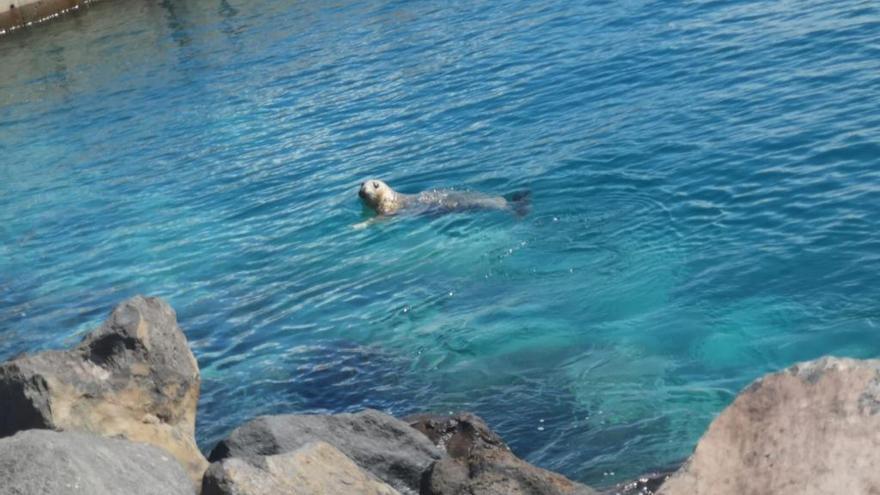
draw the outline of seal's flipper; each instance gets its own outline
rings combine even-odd
[[[531,209],[531,190],[515,191],[509,197],[509,201],[512,209],[517,216],[521,218],[527,215]]]

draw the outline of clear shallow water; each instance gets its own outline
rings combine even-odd
[[[581,5],[550,1],[345,3],[114,0],[34,30],[0,38],[0,358],[73,343],[122,299],[137,293],[161,295],[173,304],[202,367],[203,393],[198,420],[198,441],[207,450],[233,427],[258,414],[300,411],[328,412],[373,407],[395,413],[468,409],[483,415],[526,460],[599,487],[683,459],[711,420],[744,385],[765,372],[828,353],[868,358],[880,354],[880,220],[880,11],[873,2],[633,2]],[[534,196],[534,211],[523,220],[495,213],[401,219],[358,232],[350,228],[364,217],[356,196],[358,182],[375,175],[407,193],[443,185],[501,193],[529,187]]]

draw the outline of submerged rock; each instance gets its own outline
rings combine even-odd
[[[0,440],[0,494],[81,495],[194,495],[194,490],[190,479],[176,459],[164,451],[150,445],[100,437],[85,433],[42,430],[28,430]]]
[[[442,453],[423,435],[411,428],[408,424],[375,410],[366,410],[355,414],[319,415],[281,415],[260,417],[236,429],[215,447],[209,456],[211,462],[234,457],[245,459],[255,463],[260,456],[271,456],[295,451],[312,442],[321,441],[328,443],[350,458],[362,468],[403,493],[417,493],[422,475],[434,461],[442,457]]]
[[[84,431],[107,436],[121,436],[133,441],[149,443],[165,449],[182,463],[194,481],[198,483],[207,465],[194,440],[195,417],[200,385],[198,366],[177,323],[174,310],[161,299],[137,296],[118,305],[102,326],[92,332],[75,348],[65,351],[51,351],[20,357],[0,365],[0,438],[30,428]]]
[[[768,375],[752,384],[726,409],[715,419],[699,442],[691,459],[661,487],[659,493],[665,495],[747,495],[792,493],[814,495],[835,493],[860,494],[880,493],[880,473],[875,469],[880,460],[880,360],[863,361],[837,358],[824,358],[819,360],[796,365],[784,371]]]
[[[212,464],[204,475],[201,495],[315,495],[338,494],[381,495],[399,495],[399,492],[358,467],[354,462],[332,446],[323,442],[314,442],[288,453],[249,459],[229,458]]]
[[[446,451],[449,456],[434,463],[423,479],[421,495],[593,495],[597,493],[589,487],[572,481],[561,475],[533,466],[515,456],[501,438],[490,429],[481,418],[469,413],[461,413],[452,416],[436,415],[418,415],[405,418],[414,428],[422,432],[436,445]]]

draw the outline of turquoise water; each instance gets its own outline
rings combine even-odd
[[[206,450],[234,426],[258,414],[300,411],[327,412],[373,407],[395,413],[468,409],[483,415],[526,460],[599,487],[685,458],[711,419],[750,381],[766,372],[827,353],[860,357],[880,355],[880,10],[875,2],[790,2],[742,1],[565,3],[553,1],[399,2],[277,2],[115,0],[0,41],[0,357],[71,344],[102,320],[115,303],[137,293],[161,295],[174,305],[203,371],[197,438]],[[531,189],[534,210],[523,220],[499,212],[397,219],[358,232],[350,227],[366,217],[355,193],[366,177],[381,177],[403,192],[447,186],[499,194]]]

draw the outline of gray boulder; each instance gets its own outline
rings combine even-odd
[[[166,450],[184,465],[194,482],[198,483],[208,464],[194,441],[195,418],[200,382],[198,366],[177,323],[174,310],[161,299],[137,296],[118,305],[102,326],[92,332],[75,348],[64,351],[52,351],[23,356],[0,365],[0,438],[30,428],[84,431],[106,436],[120,436],[133,441],[150,443]]]
[[[800,364],[757,380],[738,396],[735,401],[714,420],[699,442],[692,457],[682,468],[660,487],[659,493],[665,495],[746,495],[796,493],[801,495],[840,494],[880,494],[880,472],[875,468],[880,462],[880,360],[824,359]]]
[[[312,442],[321,441],[328,443],[350,458],[363,469],[373,474],[402,493],[418,493],[421,476],[434,461],[442,457],[442,453],[423,435],[413,429],[409,425],[386,414],[373,410],[366,410],[355,414],[319,415],[281,415],[260,417],[236,429],[215,447],[208,458],[213,462],[232,457],[247,459],[252,461],[261,456],[271,456],[294,451]]]
[[[237,458],[228,458],[212,464],[204,475],[201,495],[316,495],[339,494],[378,495],[399,495],[398,491],[364,471],[337,449],[324,442],[314,442],[288,453],[262,457],[248,461]]]
[[[418,415],[405,418],[413,428],[424,433],[434,444],[446,451],[449,456],[434,463],[423,479],[421,495],[594,495],[598,493],[589,487],[572,481],[559,474],[536,467],[516,457],[501,438],[490,429],[482,419],[470,413],[461,413],[454,415]]]
[[[28,430],[0,440],[0,495],[120,495],[194,495],[191,480],[177,460],[166,452],[150,445],[74,432],[58,432],[47,430]]]

